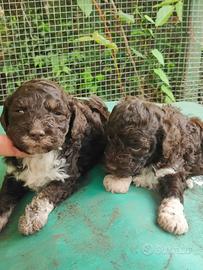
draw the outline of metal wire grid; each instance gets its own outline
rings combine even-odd
[[[143,95],[153,101],[163,101],[163,95],[160,90],[161,81],[154,75],[153,69],[159,66],[151,53],[151,49],[158,48],[164,56],[166,64],[164,69],[169,77],[171,88],[177,100],[190,100],[203,103],[203,68],[201,50],[203,42],[203,27],[202,23],[203,9],[203,2],[199,0],[184,0],[183,23],[178,23],[176,15],[172,16],[169,22],[163,26],[157,28],[149,22],[143,19],[143,14],[155,19],[158,8],[153,7],[161,1],[147,0],[108,0],[101,0],[93,1],[94,7],[91,15],[87,18],[80,9],[75,0],[67,1],[41,0],[34,1],[24,0],[8,1],[0,0],[0,40],[1,44],[0,57],[0,100],[3,101],[8,94],[24,81],[34,78],[48,78],[59,82],[65,90],[77,96],[87,97],[91,94],[96,94],[107,100],[116,100],[125,95]],[[96,31],[107,38],[106,26],[109,30],[113,40],[119,49],[114,58],[111,50],[92,41],[80,42],[78,38],[91,35]],[[115,7],[126,13],[135,15],[135,23],[131,25],[119,21],[115,14]],[[101,16],[101,12],[106,16],[105,23]],[[127,47],[131,50],[131,57],[128,52]],[[133,49],[140,54],[133,53]]]

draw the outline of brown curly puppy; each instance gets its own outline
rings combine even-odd
[[[203,122],[197,118],[189,118],[185,116],[177,109],[168,105],[161,107],[152,103],[133,97],[128,97],[120,102],[113,110],[109,118],[107,129],[107,133],[108,141],[105,153],[106,167],[108,174],[104,180],[104,185],[107,191],[122,193],[127,192],[132,181],[138,186],[152,188],[157,187],[163,199],[159,208],[158,215],[158,222],[161,227],[167,231],[177,234],[184,234],[188,229],[188,225],[183,212],[183,195],[184,191],[187,187],[187,180],[190,176],[203,174]]]
[[[25,235],[32,234],[40,229],[46,224],[49,214],[58,203],[62,201],[74,192],[80,175],[86,172],[99,160],[103,153],[105,145],[104,126],[108,117],[108,113],[107,109],[100,99],[96,97],[91,98],[88,100],[78,100],[67,94],[55,83],[47,80],[40,79],[26,82],[17,89],[15,93],[7,98],[1,118],[1,122],[7,134],[13,142],[15,146],[21,150],[30,154],[30,156],[23,158],[6,158],[7,172],[0,193],[0,231],[6,225],[11,214],[18,201],[21,199],[28,189],[35,190],[37,194],[26,208],[24,213],[19,220],[19,231]]]

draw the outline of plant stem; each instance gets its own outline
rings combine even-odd
[[[27,22],[28,25],[30,30],[30,35],[33,40],[32,31],[33,29],[31,23],[28,18],[24,9],[24,4],[23,0],[20,4],[21,9],[24,17]]]
[[[98,11],[100,19],[103,21],[105,28],[105,32],[109,40],[112,42],[112,37],[111,32],[108,27],[106,17],[102,10],[101,10],[100,6],[97,2],[96,0],[93,0],[93,2],[95,6],[97,11]],[[123,96],[125,91],[124,89],[121,78],[121,74],[119,68],[117,59],[115,50],[111,50],[111,54],[114,61],[114,64],[116,72],[120,87],[120,91]]]
[[[137,71],[136,65],[134,60],[133,57],[129,44],[128,40],[123,27],[120,21],[120,20],[116,14],[118,13],[117,7],[116,6],[113,0],[110,0],[110,2],[112,5],[115,15],[116,20],[119,24],[119,27],[121,31],[120,31],[123,37],[125,45],[126,50],[133,66],[136,77],[137,75],[138,81],[138,86],[141,96],[144,97],[144,91],[142,87],[141,86],[138,72]]]

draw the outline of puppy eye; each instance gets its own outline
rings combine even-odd
[[[21,109],[19,109],[15,111],[16,113],[23,114],[25,113],[25,110]]]
[[[142,148],[138,146],[136,148],[136,145],[133,149],[133,151],[137,152],[141,150]]]
[[[54,114],[58,116],[62,115],[63,114],[59,111],[53,111]]]

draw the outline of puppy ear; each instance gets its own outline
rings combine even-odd
[[[99,115],[100,115],[101,120],[104,122],[106,122],[108,118],[110,113],[109,113],[107,108],[104,102],[98,97],[94,95],[89,98],[89,99],[84,101],[85,105],[86,103],[87,105],[91,110]]]
[[[75,142],[76,139],[78,141],[83,139],[84,135],[87,125],[87,120],[85,116],[81,110],[79,106],[78,107],[76,102],[75,104],[73,104],[72,108],[74,115],[74,117],[71,130],[71,136]]]
[[[3,111],[0,118],[1,124],[3,127],[5,131],[7,131],[8,123],[9,125],[8,118],[8,110],[11,103],[11,96],[10,96],[5,100],[4,104]]]

